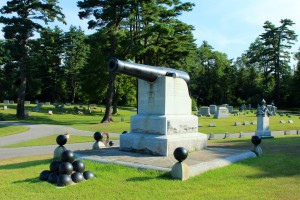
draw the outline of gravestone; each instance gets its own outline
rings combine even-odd
[[[209,108],[210,108],[210,112],[211,114],[215,114],[217,111],[217,106],[215,105],[210,105]]]
[[[245,121],[244,120],[243,125],[245,125],[246,126],[251,124],[247,121]]]
[[[39,100],[35,100],[35,104],[38,104],[39,102]]]
[[[288,120],[288,123],[294,123],[293,120]]]
[[[3,106],[3,110],[7,110],[9,108],[7,106]]]
[[[209,136],[209,140],[213,140],[214,138],[214,133],[210,133]]]
[[[35,112],[39,112],[39,108],[41,108],[37,106],[33,108],[34,113]]]
[[[149,82],[138,78],[138,114],[131,117],[130,133],[120,135],[120,150],[128,151],[132,151],[150,154],[167,156],[172,154],[177,147],[183,147],[189,150],[198,150],[206,148],[207,136],[206,134],[198,133],[198,117],[192,114],[191,103],[191,99],[189,95],[187,84],[184,79],[171,77],[160,76],[153,82]]]
[[[4,100],[3,103],[5,104],[9,104],[9,100]]]
[[[43,103],[38,103],[37,106],[39,107],[41,107],[45,104]]]
[[[14,104],[14,102],[15,101],[11,100],[10,99],[9,104]]]
[[[234,111],[233,106],[228,106],[228,109],[229,113],[233,113]]]
[[[230,133],[229,132],[225,132],[224,137],[224,139],[229,138],[230,138]]]
[[[199,114],[198,112],[199,115],[210,116],[210,112],[209,107],[205,106],[201,106],[199,109]]]
[[[216,123],[211,123],[210,122],[209,127],[216,127]]]
[[[45,105],[50,105],[52,103],[49,102],[45,102]]]
[[[253,125],[256,125],[258,123],[255,121],[251,121],[252,126]]]
[[[240,132],[239,134],[239,138],[244,138],[244,132]]]
[[[66,106],[71,106],[71,103],[66,103]]]
[[[248,104],[248,110],[252,110],[251,104]]]
[[[257,112],[257,128],[255,134],[256,136],[260,136],[262,138],[273,138],[273,137],[269,128],[269,111],[267,107],[266,108],[266,103],[264,99],[263,99],[261,103],[261,105],[258,105]]]
[[[285,120],[280,120],[280,124],[281,123],[285,124],[286,123]]]
[[[225,107],[218,107],[217,112],[214,116],[214,118],[218,119],[221,118],[229,118],[230,117],[228,109]]]
[[[203,126],[202,123],[198,123],[198,127],[202,127]]]
[[[241,126],[241,122],[236,122],[235,121],[234,126]]]
[[[31,114],[29,110],[25,110],[24,113],[25,111],[25,115],[26,117],[31,116]]]
[[[25,101],[24,104],[26,105],[30,105],[30,101]]]

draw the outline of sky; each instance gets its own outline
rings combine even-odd
[[[300,1],[296,0],[182,0],[182,2],[191,2],[195,4],[195,6],[191,12],[187,12],[182,14],[179,19],[184,22],[190,25],[193,25],[195,30],[193,32],[197,45],[200,46],[204,40],[206,41],[216,50],[227,54],[229,59],[236,58],[238,57],[247,50],[252,42],[264,32],[263,26],[265,21],[269,21],[277,26],[280,25],[280,20],[288,18],[296,23],[290,28],[295,31],[297,35],[300,35],[300,14],[299,10],[300,6]],[[87,35],[96,31],[94,30],[87,30],[87,20],[79,20],[78,13],[79,10],[76,5],[77,0],[76,1],[64,0],[60,0],[60,4],[66,17],[67,24],[66,26],[58,22],[56,24],[65,31],[68,31],[70,25],[81,26]],[[291,52],[299,51],[300,42],[296,42]],[[0,0],[0,7],[6,4],[7,1]],[[3,33],[0,31],[0,39],[3,39]]]

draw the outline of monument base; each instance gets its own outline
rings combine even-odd
[[[273,138],[275,137],[271,135],[271,131],[256,131],[255,134],[256,136],[260,136],[262,139]]]
[[[130,133],[120,135],[120,150],[125,151],[130,151],[148,154],[165,156],[172,155],[174,151],[178,147],[183,147],[191,151],[196,151],[207,148],[207,134],[197,133],[171,134],[169,135],[150,134],[140,133],[134,133],[132,132]]]

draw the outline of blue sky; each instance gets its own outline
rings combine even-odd
[[[264,30],[262,27],[265,21],[269,20],[274,24],[279,25],[280,19],[288,18],[292,20],[296,23],[292,28],[300,36],[300,14],[299,10],[300,6],[300,1],[296,0],[182,0],[183,2],[188,1],[195,4],[193,11],[184,14],[179,18],[184,22],[194,26],[195,29],[193,33],[199,47],[204,39],[216,50],[227,54],[229,58],[235,58],[241,55],[249,46]],[[60,23],[57,24],[63,29],[67,31],[70,25],[80,26],[89,34],[95,32],[92,30],[87,30],[87,20],[80,20],[78,17],[78,13],[79,9],[75,6],[77,1],[61,0],[60,6],[62,7],[65,14],[68,25],[66,26]],[[292,50],[293,51],[297,51],[300,46],[300,42],[297,42]],[[1,0],[0,7],[4,5],[6,1]],[[2,32],[0,32],[0,38],[4,38]]]

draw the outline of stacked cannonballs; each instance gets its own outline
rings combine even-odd
[[[59,135],[56,139],[57,142],[60,146],[54,151],[54,159],[50,164],[49,168],[51,169],[49,170],[45,170],[40,173],[40,175],[39,179],[42,181],[46,181],[52,184],[55,184],[60,187],[65,186],[72,184],[78,183],[82,181],[94,178],[94,174],[90,171],[85,171],[85,167],[84,163],[80,160],[75,160],[75,157],[72,151],[68,150],[64,150],[60,156],[57,152],[59,147],[60,151],[64,148],[66,148],[62,146],[67,143],[67,137],[64,135]]]

